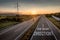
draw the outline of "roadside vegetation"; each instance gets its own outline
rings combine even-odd
[[[52,17],[52,15],[53,15],[60,18],[60,13],[57,13],[53,14],[46,14],[46,17],[54,24],[60,29],[60,21],[57,20]]]
[[[12,27],[10,26],[20,23],[24,21],[26,21],[32,18],[34,18],[30,15],[17,15],[19,14],[14,15],[10,14],[12,15],[4,14],[2,15],[0,15],[0,30],[4,29],[8,27]]]
[[[10,21],[8,22],[0,23],[0,30],[4,29],[13,25],[17,24],[19,22],[14,22]]]

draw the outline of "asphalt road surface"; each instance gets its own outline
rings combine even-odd
[[[24,32],[25,32],[37,21],[39,17],[36,17],[32,19],[19,24],[13,26],[9,28],[5,29],[1,31],[0,32],[0,40],[16,40],[22,36]]]
[[[39,22],[32,36],[30,40],[60,40],[60,30],[58,30],[58,28],[52,23],[51,23],[43,14],[40,18]]]

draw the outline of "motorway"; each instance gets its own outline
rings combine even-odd
[[[30,40],[60,40],[60,30],[58,30],[58,28],[51,22],[43,15],[42,16],[41,15],[37,26],[35,30],[32,35]]]
[[[19,24],[13,26],[9,28],[3,29],[5,30],[0,31],[0,40],[16,40],[21,37],[24,33],[25,32],[37,21],[39,17],[36,17],[32,19]],[[33,19],[34,19],[34,20],[33,21]]]

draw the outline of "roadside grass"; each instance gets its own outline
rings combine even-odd
[[[19,40],[30,40],[31,37],[33,33],[37,26],[39,20],[37,21],[25,32]]]
[[[6,22],[0,23],[0,30],[4,29],[10,26],[17,24],[18,22],[13,21],[10,21]]]
[[[58,21],[55,19],[51,17],[47,17],[50,21],[60,29],[60,21]]]
[[[4,16],[0,15],[0,30],[2,30],[6,28],[11,27],[11,26],[16,24],[19,23],[29,20],[33,18],[32,15],[22,15],[10,16],[6,15]],[[35,16],[34,15],[34,17],[35,17]]]

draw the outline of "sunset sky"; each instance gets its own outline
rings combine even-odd
[[[27,14],[27,13],[29,14],[28,12],[32,12],[32,13],[34,12],[34,13],[37,13],[40,14],[40,13],[54,13],[54,12],[60,12],[60,0],[19,0],[19,10],[20,12],[25,12],[23,14]],[[17,11],[17,8],[16,8],[17,6],[16,6],[17,4],[16,3],[17,3],[17,0],[0,0],[0,12],[16,12]],[[27,13],[26,13],[27,12]]]

